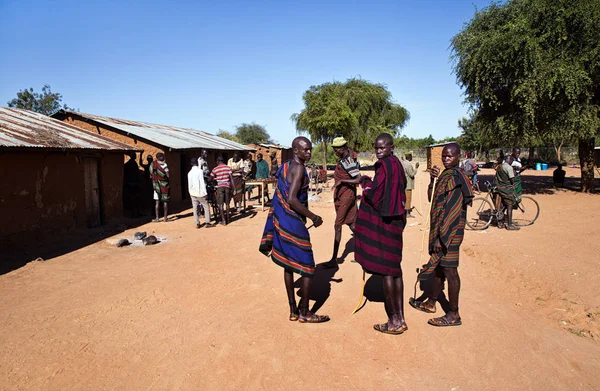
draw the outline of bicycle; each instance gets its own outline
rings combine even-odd
[[[495,218],[497,223],[503,221],[505,216],[506,206],[503,204],[500,210],[495,209],[494,194],[495,187],[487,180],[484,184],[487,188],[487,193],[486,197],[475,197],[471,205],[474,212],[468,212],[466,225],[473,230],[482,230],[487,228]],[[533,224],[539,216],[540,210],[538,202],[529,196],[521,196],[521,200],[513,209],[512,221],[515,226],[528,226]]]

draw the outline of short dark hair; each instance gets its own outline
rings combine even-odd
[[[165,158],[165,157],[164,153],[160,152],[156,154],[156,158],[160,160],[161,158]]]
[[[376,142],[380,140],[382,140],[386,142],[386,144],[392,145],[394,144],[393,137],[388,133],[382,133],[378,135],[375,141]]]
[[[198,165],[198,158],[192,157],[190,161],[191,165],[193,166]]]
[[[224,162],[224,159],[222,155],[219,155],[217,158],[217,162]]]

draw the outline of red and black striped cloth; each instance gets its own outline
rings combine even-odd
[[[430,258],[428,264],[424,265],[424,270],[419,275],[419,279],[424,280],[430,276],[438,265],[443,267],[456,268],[459,263],[459,252],[463,239],[466,219],[467,207],[472,201],[473,197],[471,182],[462,169],[456,167],[446,169],[440,174],[432,198],[433,206],[431,212],[431,219],[429,239],[429,250]],[[440,240],[442,250],[438,252],[433,251],[436,238]]]
[[[378,160],[375,164],[375,175],[372,181],[364,176],[361,184],[363,192],[355,228],[355,258],[365,271],[374,274],[397,276],[402,274],[401,267],[403,242],[402,236],[406,221],[404,205],[406,201],[406,179],[404,170],[400,161],[394,155]]]

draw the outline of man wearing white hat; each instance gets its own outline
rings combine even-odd
[[[333,252],[331,260],[325,264],[325,267],[338,268],[337,257],[341,239],[342,225],[348,225],[353,231],[357,215],[356,196],[357,192],[356,188],[360,180],[360,175],[359,166],[356,153],[348,148],[346,140],[342,137],[337,137],[332,141],[332,146],[336,155],[339,159],[334,172],[334,178],[335,182],[333,191],[336,216],[334,228],[335,234]]]

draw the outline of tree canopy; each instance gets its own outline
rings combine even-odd
[[[452,40],[454,67],[458,82],[464,89],[482,138],[506,144],[517,143],[535,145],[543,141],[550,142],[562,137],[579,140],[583,190],[591,192],[593,184],[593,158],[594,136],[600,128],[600,2],[592,0],[512,0],[505,3],[494,3],[475,14],[473,18]]]
[[[303,95],[304,109],[299,113],[294,114],[290,117],[294,122],[299,133],[305,133],[309,135],[313,142],[323,142],[323,165],[327,160],[326,152],[328,143],[336,136],[342,136],[346,138],[351,146],[359,150],[371,144],[379,133],[386,132],[396,136],[409,119],[409,113],[404,107],[393,102],[391,94],[384,85],[371,83],[365,80],[353,78],[344,82],[330,82],[315,86],[311,86]]]
[[[34,92],[33,88],[21,90],[17,93],[17,97],[8,102],[8,107],[30,110],[36,112],[46,115],[50,115],[60,109],[73,110],[64,103],[61,107],[62,99],[62,95],[59,93],[52,93],[50,85],[43,85],[41,93]]]
[[[240,141],[238,137],[234,134],[228,131],[220,129],[216,134],[216,136],[221,137],[225,139],[240,143]]]
[[[264,126],[254,123],[243,123],[236,127],[236,132],[235,136],[239,139],[242,144],[248,144],[252,143],[256,144],[265,143],[272,143],[272,141],[269,134]]]

